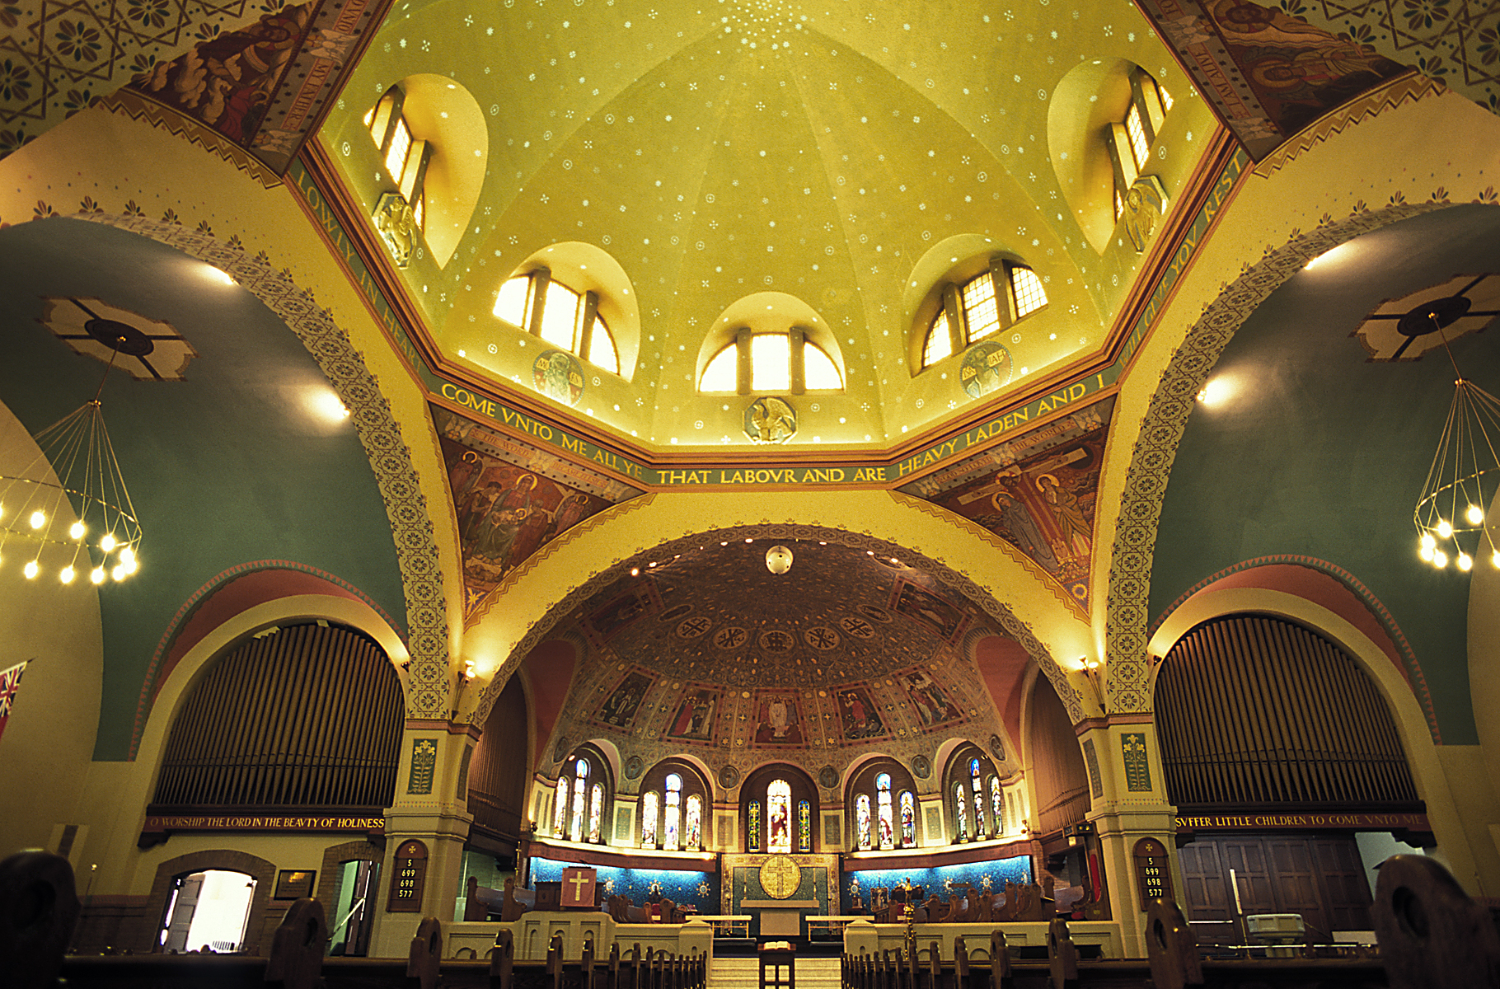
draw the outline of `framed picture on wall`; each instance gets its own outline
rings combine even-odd
[[[291,900],[313,896],[317,871],[279,870],[272,898],[279,900],[286,899]]]

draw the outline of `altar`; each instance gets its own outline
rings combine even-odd
[[[756,918],[751,934],[760,940],[804,937],[804,918],[840,913],[838,856],[829,854],[743,853],[724,853],[722,862],[721,904],[725,914],[746,914]]]

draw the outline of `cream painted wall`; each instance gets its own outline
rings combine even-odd
[[[102,631],[97,590],[85,579],[63,587],[55,575],[67,559],[45,566],[61,549],[43,555],[44,574],[27,581],[20,572],[35,545],[10,538],[0,549],[0,671],[28,660],[11,713],[0,738],[0,792],[7,795],[0,803],[0,856],[22,848],[47,848],[56,825],[85,823],[89,818],[85,784],[99,716],[103,663]],[[7,408],[0,404],[0,474],[21,474],[40,453],[26,430]],[[3,508],[13,514],[18,506],[14,499]]]

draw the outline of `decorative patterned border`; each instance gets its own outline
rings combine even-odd
[[[240,564],[222,571],[191,594],[169,622],[160,639],[149,664],[138,701],[127,758],[130,762],[136,758],[144,727],[156,694],[156,680],[162,659],[184,626],[213,593],[233,580],[251,573],[275,570],[290,570],[318,577],[348,592],[373,610],[405,640],[398,624],[372,599],[357,587],[326,571],[292,560],[257,560]]]
[[[1434,707],[1423,671],[1407,639],[1392,615],[1372,592],[1349,572],[1329,562],[1315,557],[1287,554],[1280,554],[1246,560],[1221,570],[1198,582],[1185,591],[1151,622],[1147,629],[1148,641],[1167,618],[1191,596],[1232,574],[1271,565],[1292,565],[1304,567],[1334,578],[1359,598],[1381,625],[1386,634],[1399,649],[1409,684],[1421,707],[1435,745],[1442,744]]]
[[[1406,102],[1443,93],[1447,88],[1443,83],[1413,70],[1365,93],[1322,116],[1285,141],[1257,165],[1253,173],[1262,177],[1268,177],[1306,151],[1340,133],[1347,127]]]
[[[308,349],[347,408],[369,460],[391,523],[407,608],[408,644],[412,659],[406,690],[407,717],[445,719],[448,713],[448,633],[439,551],[416,469],[390,405],[362,357],[328,311],[320,308],[310,293],[296,285],[288,271],[275,272],[267,258],[221,242],[209,233],[164,220],[89,212],[76,218],[120,228],[159,242],[222,269],[284,321]]]
[[[1192,325],[1161,376],[1142,423],[1128,469],[1112,551],[1107,602],[1106,654],[1109,658],[1108,681],[1109,711],[1125,713],[1150,711],[1149,668],[1146,653],[1149,593],[1154,552],[1163,500],[1175,455],[1197,394],[1229,341],[1259,305],[1314,257],[1354,237],[1451,204],[1440,189],[1425,203],[1409,203],[1397,192],[1386,207],[1371,210],[1360,200],[1349,217],[1336,221],[1325,213],[1315,230],[1295,236],[1280,248],[1268,249],[1260,262],[1243,265],[1241,276],[1225,288]]]
[[[694,549],[708,540],[723,539],[821,540],[857,549],[872,550],[883,555],[898,555],[911,567],[929,575],[943,585],[963,596],[993,619],[1005,633],[1015,639],[1038,664],[1053,685],[1074,724],[1083,719],[1082,695],[1069,684],[1067,675],[1025,623],[968,577],[911,549],[869,535],[815,525],[772,523],[762,521],[695,533],[648,547],[640,547],[629,558],[618,560],[594,574],[551,605],[545,616],[534,624],[518,642],[481,695],[471,720],[481,725],[513,670],[551,631],[555,625],[579,608],[587,599],[627,574],[634,561],[652,552],[659,555]],[[744,759],[756,756],[747,750]]]
[[[1047,589],[1081,621],[1089,622],[1088,612],[1062,585],[1029,557],[1007,541],[968,519],[920,497],[908,495],[892,490],[891,495],[901,505],[920,511],[944,522],[957,526],[975,538],[994,546],[1016,562]],[[1093,568],[1090,560],[1090,573]]]
[[[273,188],[282,184],[280,177],[268,166],[247,151],[217,132],[176,111],[144,98],[128,88],[124,88],[99,100],[97,105],[181,138],[206,150],[251,176],[265,188]]]

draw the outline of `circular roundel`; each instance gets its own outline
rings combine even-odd
[[[717,647],[723,649],[732,649],[745,645],[749,639],[748,633],[742,627],[729,626],[718,630],[713,637],[713,644]]]
[[[875,633],[874,627],[865,619],[854,616],[844,616],[839,621],[839,626],[848,634],[863,639],[868,639],[873,637]]]
[[[675,633],[679,638],[686,639],[696,638],[706,633],[710,628],[712,624],[711,620],[705,616],[695,616],[683,620],[676,628]]]
[[[1001,762],[1005,761],[1005,750],[1002,742],[998,735],[992,734],[989,741],[990,752],[997,762]]]
[[[804,641],[813,648],[825,651],[833,649],[838,645],[840,640],[838,634],[832,629],[826,626],[819,625],[806,630],[803,634]]]
[[[930,761],[926,756],[919,754],[913,758],[911,765],[912,774],[920,779],[926,779],[930,776],[932,768]]]
[[[818,778],[820,785],[826,789],[832,789],[836,788],[839,780],[839,775],[835,769],[831,766],[825,766],[819,772]]]
[[[778,854],[770,856],[760,869],[759,876],[762,888],[772,899],[788,899],[800,888],[800,868],[790,855]]]
[[[553,762],[561,762],[568,753],[570,747],[566,737],[559,737],[554,748]]]
[[[129,356],[138,357],[147,356],[154,351],[154,342],[139,329],[119,321],[96,317],[85,321],[85,330],[97,341]]]
[[[718,774],[718,781],[721,786],[726,789],[732,789],[738,786],[740,779],[740,775],[738,769],[732,765],[725,765],[720,770]]]
[[[625,762],[624,769],[624,773],[627,779],[633,780],[639,777],[643,771],[644,767],[643,761],[639,755],[633,755]]]

